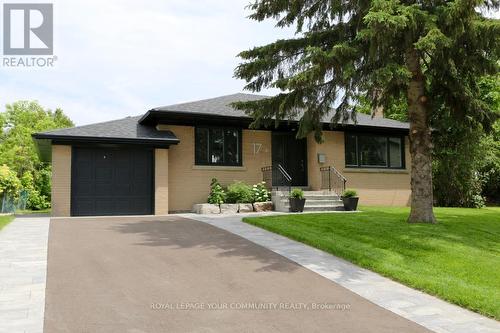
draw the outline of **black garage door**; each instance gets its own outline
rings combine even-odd
[[[153,214],[153,149],[104,148],[73,147],[72,168],[71,210],[73,216],[125,215],[134,215]]]

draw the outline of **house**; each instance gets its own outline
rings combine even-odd
[[[410,162],[408,138],[408,123],[362,114],[357,114],[357,123],[338,124],[333,129],[325,119],[324,143],[317,144],[312,136],[299,140],[295,138],[297,121],[283,121],[278,128],[248,129],[252,120],[244,113],[231,107],[232,102],[260,99],[266,97],[252,94],[234,94],[210,99],[155,108],[141,116],[34,134],[41,158],[52,163],[52,211],[54,216],[164,214],[191,210],[193,204],[206,202],[211,179],[215,177],[225,185],[237,180],[253,184],[266,179],[275,186],[291,186],[317,190],[341,190],[342,184],[334,188],[345,176],[347,187],[357,189],[362,205],[407,205],[410,197]]]

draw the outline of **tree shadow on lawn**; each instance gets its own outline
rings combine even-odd
[[[217,257],[237,257],[243,260],[253,261],[257,261],[263,265],[255,271],[260,272],[270,272],[274,271],[285,272],[293,272],[301,266],[267,249],[238,236],[205,223],[188,219],[177,217],[161,218],[136,220],[119,224],[112,224],[111,230],[127,234],[137,234],[141,236],[142,242],[135,244],[147,246],[163,246],[178,249],[191,249],[195,248],[206,249],[214,249],[218,251]]]
[[[372,244],[376,247],[401,250],[410,256],[429,251],[439,251],[439,243],[452,245],[458,244],[482,251],[499,253],[500,223],[494,223],[495,212],[482,211],[480,216],[471,219],[467,214],[442,214],[438,209],[437,213],[439,224],[407,224],[405,215],[400,212],[385,212],[377,211],[375,216],[370,215],[371,212],[339,218],[332,220],[319,220],[320,224],[335,235],[336,233],[359,240],[363,243]],[[337,224],[342,224],[341,228],[336,228]]]

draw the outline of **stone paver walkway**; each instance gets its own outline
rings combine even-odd
[[[49,223],[49,217],[22,217],[14,220],[0,231],[0,332],[16,333],[21,332],[43,332],[47,262],[47,246]]]
[[[436,332],[447,333],[500,332],[500,323],[496,321],[448,303],[437,298],[402,285],[398,283],[324,252],[306,245],[256,227],[241,222],[241,218],[248,214],[241,214],[229,216],[215,215],[181,214],[182,216],[210,224],[233,233],[271,250],[289,259],[358,294],[374,303]]]

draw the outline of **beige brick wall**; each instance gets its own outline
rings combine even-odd
[[[63,145],[52,145],[52,183],[51,194],[52,216],[61,216],[63,217],[70,216],[71,210],[71,161],[72,151],[71,146]]]
[[[169,208],[169,149],[155,149],[155,210],[154,215],[163,215],[168,214]]]
[[[322,165],[318,164],[317,159],[317,154],[321,152],[320,146],[316,143],[314,138],[314,134],[310,133],[307,138],[307,156],[308,160],[307,163],[308,181],[308,185],[311,189],[318,190],[321,188],[321,179],[319,169]],[[330,164],[326,163],[325,162],[325,166]]]
[[[345,168],[344,133],[336,131],[324,131],[324,143],[317,144],[311,134],[308,138],[308,173],[310,185],[312,189],[319,189],[321,185],[320,167],[332,165],[347,178],[347,187],[356,189],[360,197],[360,205],[405,206],[409,204],[410,194],[410,164],[409,143],[407,137],[405,141],[406,169],[402,170],[366,169],[353,169]],[[322,153],[326,155],[326,163],[322,164],[318,163],[317,158],[317,153]]]
[[[170,129],[180,140],[180,144],[170,146],[168,167],[169,177],[169,211],[186,211],[192,209],[193,204],[206,202],[209,191],[210,180],[216,177],[223,185],[227,185],[237,180],[252,184],[262,181],[261,167],[271,165],[271,131],[242,130],[242,149],[243,167],[235,167],[195,166],[194,157],[194,127],[188,126],[159,125],[159,129]]]
[[[195,166],[194,161],[194,127],[186,126],[160,125],[159,129],[170,129],[180,139],[180,143],[167,149],[155,149],[155,214],[162,215],[172,211],[190,211],[193,204],[205,202],[208,195],[210,180],[215,177],[223,184],[227,185],[237,180],[253,184],[262,181],[261,167],[271,165],[271,131],[242,130],[243,167],[235,167]],[[308,176],[309,186],[313,189],[319,189],[321,184],[320,166],[334,165],[348,180],[347,186],[358,191],[361,205],[388,205],[401,206],[408,205],[410,196],[410,176],[409,172],[410,160],[408,138],[405,144],[407,170],[373,170],[345,168],[344,156],[344,132],[328,131],[324,132],[325,140],[324,144],[317,144],[312,136],[308,136]],[[71,192],[71,146],[54,145],[52,152],[52,216],[70,216]],[[325,153],[327,162],[320,165],[317,160],[317,153]]]

